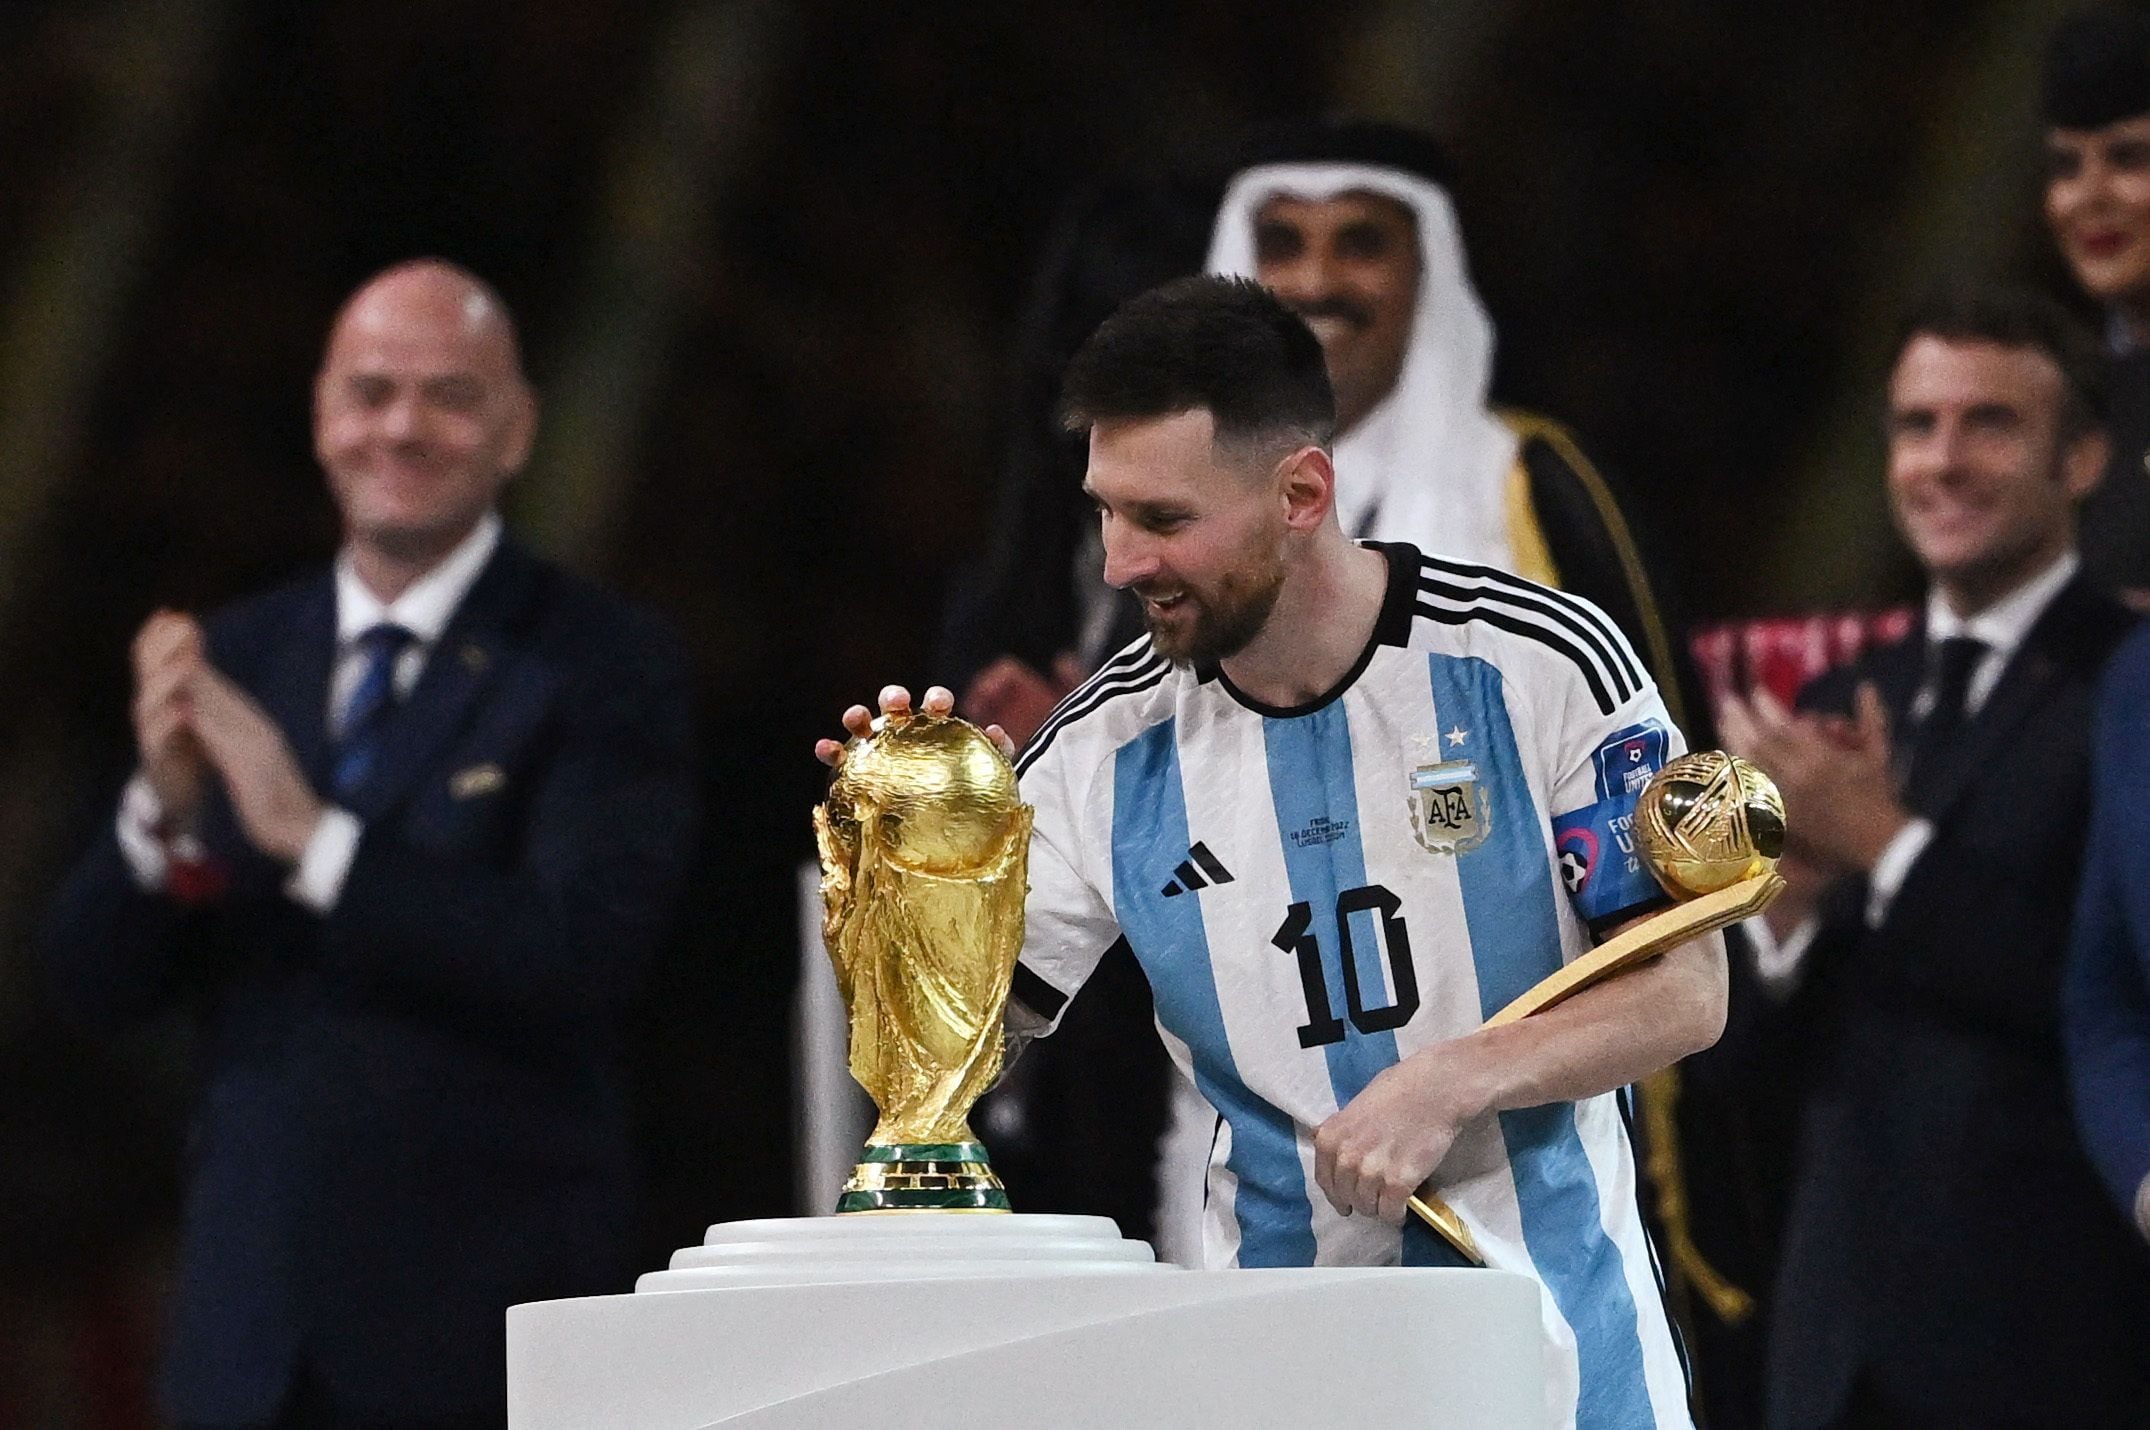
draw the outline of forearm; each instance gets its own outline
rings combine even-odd
[[[1380,1216],[1393,1224],[1403,1219],[1405,1199],[1435,1170],[1462,1125],[1490,1113],[1582,1100],[1634,1082],[1713,1042],[1723,1027],[1728,981],[1721,939],[1714,935],[1676,948],[1650,964],[1607,980],[1544,1013],[1428,1046],[1384,1071],[1314,1134],[1315,1178],[1338,1210]]]
[[[1722,935],[1713,934],[1675,948],[1652,962],[1598,984],[1547,1011],[1500,1027],[1484,1028],[1431,1050],[1447,1059],[1470,1107],[1478,1114],[1581,1100],[1637,1082],[1686,1056],[1711,1046],[1724,1029],[1728,982]]]

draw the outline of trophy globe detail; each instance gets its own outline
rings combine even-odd
[[[988,736],[961,719],[920,715],[879,719],[870,735],[851,741],[814,824],[821,861],[825,940],[850,1019],[850,1070],[881,1113],[860,1163],[839,1199],[838,1211],[1009,1210],[1008,1200],[968,1122],[969,1109],[997,1078],[1002,1063],[1003,1012],[1022,938],[1032,811],[1020,802],[1014,769]]]
[[[1648,869],[1669,895],[1682,900],[1714,893],[1771,872],[1784,849],[1786,822],[1783,801],[1773,781],[1752,763],[1720,751],[1702,751],[1679,756],[1652,777],[1639,800],[1634,824],[1638,848]]]

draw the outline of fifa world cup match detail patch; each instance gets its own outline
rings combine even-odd
[[[1667,731],[1654,721],[1614,732],[1593,755],[1599,799],[1590,806],[1556,816],[1553,822],[1559,869],[1570,900],[1596,936],[1629,919],[1671,902],[1636,852],[1632,821],[1642,789],[1666,761]]]

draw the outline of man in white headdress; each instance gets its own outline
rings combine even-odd
[[[1454,211],[1442,187],[1412,171],[1361,162],[1312,161],[1259,164],[1235,177],[1220,208],[1208,261],[1211,272],[1256,277],[1305,317],[1322,342],[1338,404],[1339,517],[1352,536],[1436,536],[1444,556],[1508,568],[1544,562],[1543,542],[1524,504],[1509,500],[1510,487],[1520,481],[1518,432],[1486,407],[1493,339],[1490,321],[1467,279]]]
[[[1322,342],[1338,402],[1337,505],[1346,532],[1361,538],[1407,541],[1451,559],[1486,564],[1575,591],[1604,607],[1633,641],[1681,718],[1672,654],[1652,589],[1618,502],[1566,430],[1542,416],[1488,406],[1495,331],[1470,279],[1455,209],[1441,181],[1446,165],[1437,147],[1422,135],[1387,125],[1349,121],[1296,128],[1256,147],[1254,160],[1230,180],[1217,217],[1206,267],[1213,273],[1256,277],[1307,319]]]

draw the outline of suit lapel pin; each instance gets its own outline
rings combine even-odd
[[[459,652],[459,657],[464,668],[473,674],[482,673],[487,667],[490,659],[484,648],[475,643],[464,643]]]
[[[499,766],[489,762],[472,766],[457,772],[450,778],[449,789],[452,799],[465,800],[492,793],[502,788],[506,784],[505,774]]]

